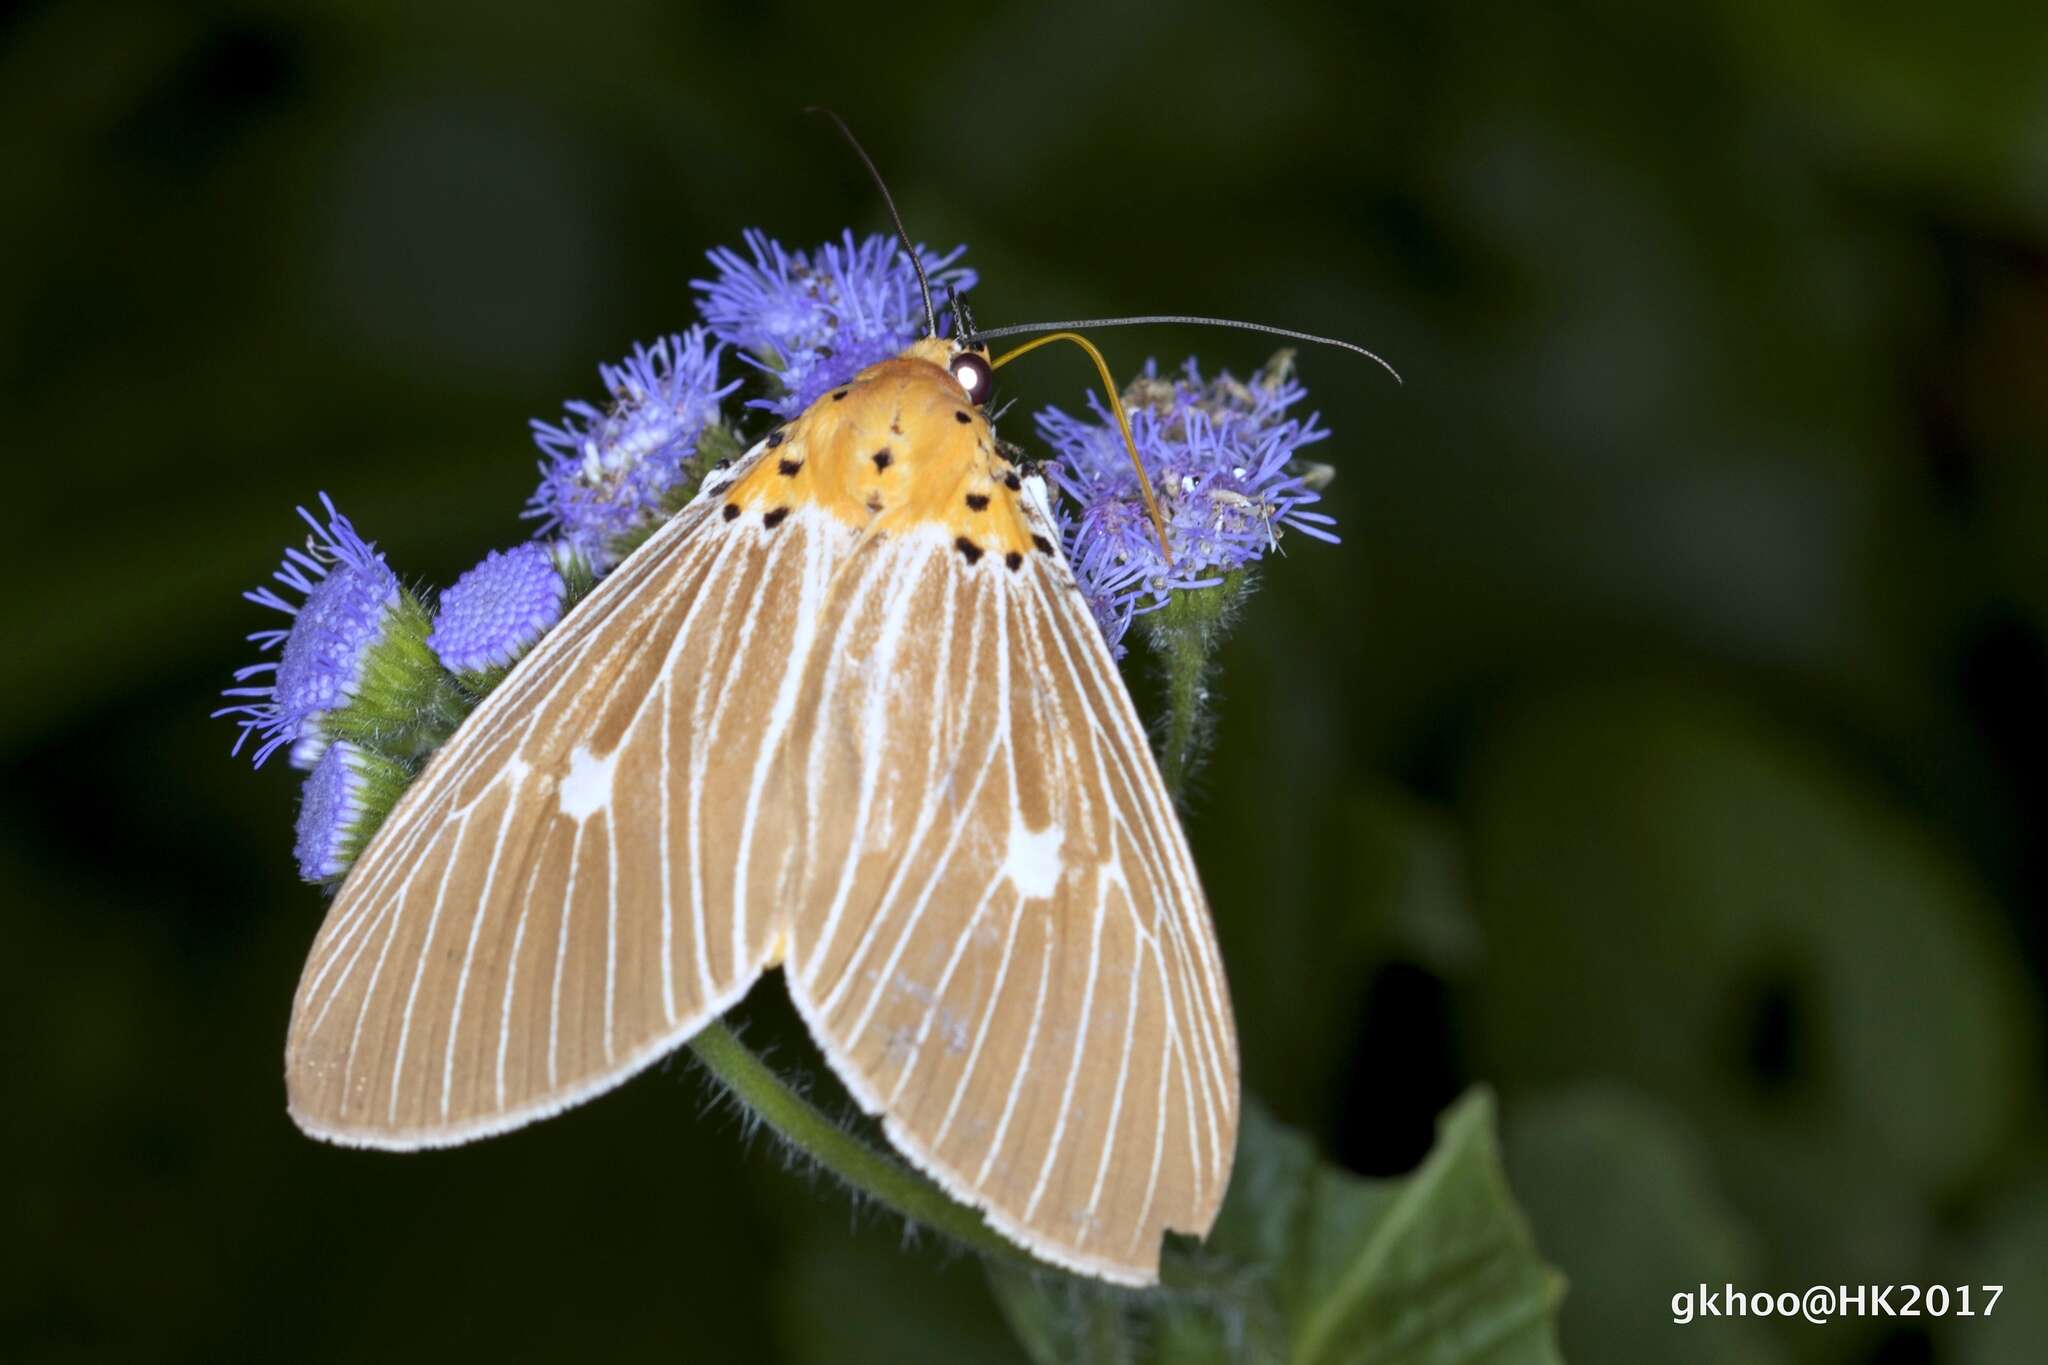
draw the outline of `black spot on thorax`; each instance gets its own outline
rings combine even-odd
[[[876,452],[871,458],[878,471],[886,470],[892,462],[893,457],[891,452],[887,447]]]
[[[972,415],[964,409],[956,409],[954,416],[957,423],[964,424],[968,424],[972,422]]]

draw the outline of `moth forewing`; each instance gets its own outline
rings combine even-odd
[[[413,783],[344,883],[316,939],[296,997],[286,1056],[290,1112],[308,1133],[337,1142],[396,1149],[453,1144],[517,1127],[614,1086],[688,1037],[744,993],[768,958],[795,854],[790,821],[766,818],[765,754],[777,745],[830,573],[853,539],[840,525],[807,517],[780,526],[716,515],[728,486],[766,455],[758,448],[734,470],[712,477],[696,500],[608,577],[490,694]]]

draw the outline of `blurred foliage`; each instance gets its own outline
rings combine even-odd
[[[1602,1082],[1535,1099],[1520,1108],[1512,1138],[1516,1157],[1509,1174],[1546,1237],[1546,1253],[1575,1268],[1563,1324],[1581,1360],[1630,1360],[1654,1341],[1655,1359],[1675,1365],[1772,1365],[1792,1357],[1775,1349],[1770,1329],[1749,1318],[1696,1318],[1677,1333],[1670,1328],[1671,1295],[1697,1285],[1766,1284],[1761,1247],[1719,1191],[1702,1143],[1678,1118],[1630,1090]]]
[[[595,388],[595,364],[687,317],[702,250],[756,223],[795,243],[883,221],[857,166],[801,106],[831,102],[862,132],[920,236],[970,243],[984,322],[1173,309],[1265,318],[1354,337],[1397,361],[1402,389],[1337,353],[1303,355],[1345,545],[1289,544],[1221,657],[1218,747],[1199,777],[1190,824],[1229,962],[1250,1090],[1344,1168],[1379,1179],[1415,1168],[1441,1111],[1475,1080],[1499,1093],[1509,1168],[1542,1256],[1566,1274],[1565,1358],[2013,1363],[2039,1355],[2042,1206],[2048,787],[2048,23],[2026,6],[1625,5],[1053,4],[937,13],[803,6],[42,3],[0,19],[0,387],[9,411],[9,580],[24,588],[0,671],[8,937],[0,967],[14,1260],[0,1283],[0,1358],[992,1359],[1017,1358],[980,1268],[862,1215],[749,1142],[679,1066],[532,1130],[456,1152],[394,1159],[307,1143],[282,1114],[278,1048],[319,899],[290,876],[288,773],[248,774],[206,712],[259,622],[235,594],[268,572],[298,503],[325,487],[403,570],[435,583],[518,537],[533,461],[523,423]],[[1689,1282],[1749,1277],[1763,1287],[1940,1279],[2012,1285],[1993,1319],[1673,1328],[1663,1310]],[[1119,369],[1187,352],[1246,371],[1267,353],[1257,339],[1168,332],[1101,337]],[[1020,408],[1081,394],[1087,375],[1053,360],[1003,371]],[[807,1066],[801,1032],[772,988],[742,1009],[750,1037]]]
[[[2025,1292],[2048,1259],[2048,1178],[2036,1174],[1974,1233],[1974,1245],[1947,1261],[1942,1270],[1959,1283],[2013,1285],[2021,1295],[2010,1314],[1998,1313],[1977,1321],[1955,1318],[1941,1325],[1943,1343],[1966,1365],[2018,1365],[2038,1358],[2043,1340],[2048,1340],[2048,1309],[2039,1296]]]
[[[1593,1070],[1670,1100],[1730,1156],[1729,1190],[1766,1229],[1787,1273],[1811,1264],[1878,1278],[1910,1252],[1941,1198],[1962,1192],[2009,1140],[2039,1063],[2024,981],[1975,886],[1906,824],[1786,737],[1680,690],[1619,685],[1533,703],[1491,744],[1472,802],[1488,957],[1473,1011],[1480,1055],[1532,1087]],[[1549,1011],[1559,981],[1576,982],[1579,1008]]]

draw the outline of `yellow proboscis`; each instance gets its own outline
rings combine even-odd
[[[1166,563],[1171,566],[1172,554],[1163,517],[1135,443],[1131,428],[1107,362],[1097,348],[1080,333],[1061,331],[1037,337],[990,361],[991,368],[995,369],[1047,343],[1064,340],[1076,344],[1088,354],[1097,369],[1138,479],[1142,498],[1159,540]]]

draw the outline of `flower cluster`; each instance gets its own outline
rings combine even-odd
[[[765,394],[747,403],[784,419],[920,335],[925,317],[912,257],[892,238],[844,236],[810,251],[791,251],[756,231],[745,233],[746,256],[726,248],[709,253],[716,276],[698,282],[700,322],[599,368],[605,403],[569,402],[560,420],[531,424],[543,460],[527,514],[540,523],[535,539],[488,556],[435,598],[414,593],[323,494],[324,519],[300,509],[313,534],[249,600],[289,616],[291,624],[249,637],[271,658],[239,670],[221,714],[235,717],[258,765],[282,747],[306,778],[295,854],[303,877],[328,884],[341,878],[423,761],[481,697],[562,618],[579,594],[693,495],[708,465],[741,450],[740,409],[729,417],[724,404],[751,372]],[[1170,554],[1163,552],[1117,425],[1099,396],[1080,417],[1053,408],[1039,414],[1068,557],[1114,652],[1136,616],[1225,582],[1276,547],[1283,528],[1334,541],[1300,450],[1327,435],[1315,418],[1291,415],[1305,395],[1284,352],[1249,380],[1205,379],[1193,360],[1171,379],[1150,364],[1123,396],[1135,442],[1162,512]],[[976,281],[959,248],[940,256],[917,250],[937,290],[968,290]],[[729,351],[751,369],[722,374]]]
[[[245,599],[293,618],[290,627],[259,631],[248,637],[263,652],[278,651],[279,658],[246,666],[234,675],[237,686],[225,692],[234,702],[214,714],[238,716],[237,754],[253,736],[259,741],[253,760],[260,767],[279,747],[289,745],[292,765],[311,769],[332,737],[331,718],[357,695],[369,670],[371,653],[385,640],[406,602],[406,594],[374,544],[364,541],[324,493],[325,523],[304,508],[297,509],[312,531],[304,548],[290,548],[274,579],[302,600],[295,602],[268,585],[244,594]],[[251,682],[268,674],[269,682]]]
[[[1319,499],[1316,470],[1300,461],[1299,451],[1329,435],[1316,416],[1290,415],[1307,394],[1293,373],[1292,352],[1281,352],[1247,382],[1223,372],[1210,381],[1190,358],[1177,378],[1162,378],[1151,360],[1122,396],[1133,438],[1166,528],[1165,548],[1149,514],[1122,435],[1102,398],[1091,394],[1085,418],[1051,407],[1036,415],[1037,431],[1054,452],[1049,471],[1063,496],[1058,507],[1067,555],[1112,647],[1117,650],[1134,617],[1165,605],[1171,593],[1214,585],[1277,549],[1284,528],[1334,543],[1333,518],[1310,509]]]
[[[284,747],[293,766],[311,771],[302,800],[297,851],[302,872],[310,881],[337,879],[404,785],[411,763],[443,740],[467,708],[426,643],[430,623],[421,599],[401,584],[383,556],[323,494],[324,519],[299,508],[311,532],[303,548],[290,548],[274,578],[286,591],[267,586],[245,593],[248,600],[289,616],[291,624],[249,636],[260,650],[279,656],[242,668],[225,694],[231,703],[214,714],[235,717],[240,730],[235,753],[254,737],[256,766]]]
[[[254,736],[256,766],[284,747],[293,766],[310,771],[302,793],[296,850],[301,873],[310,882],[338,881],[409,781],[419,762],[451,733],[476,698],[560,616],[568,588],[547,549],[533,543],[489,557],[444,594],[437,614],[400,582],[384,557],[323,494],[324,519],[299,509],[312,532],[303,548],[289,548],[275,578],[291,595],[268,586],[244,594],[251,601],[290,616],[290,626],[257,632],[249,639],[279,657],[240,668],[218,715],[234,716],[240,728],[235,753]]]
[[[379,823],[392,807],[410,777],[404,766],[374,751],[347,740],[335,740],[313,766],[302,790],[294,851],[303,880],[316,883],[333,883],[343,877]]]
[[[531,422],[535,440],[542,452],[541,481],[529,504],[528,516],[540,520],[540,534],[556,536],[564,548],[601,572],[618,561],[621,544],[649,529],[673,509],[672,496],[679,486],[691,490],[703,472],[696,458],[705,432],[720,421],[720,403],[739,383],[718,384],[721,347],[701,326],[636,348],[623,361],[598,367],[611,402],[605,410],[580,400],[569,402],[559,423]]]
[[[699,311],[715,335],[733,345],[771,380],[774,393],[753,403],[785,418],[797,416],[821,395],[872,364],[895,355],[922,333],[925,321],[917,276],[907,253],[895,238],[876,234],[857,241],[850,231],[810,253],[789,251],[756,230],[743,234],[751,260],[726,247],[708,253],[717,276],[690,282],[700,294]],[[939,255],[916,248],[936,296],[969,290],[977,281],[975,271],[955,264],[966,248]]]
[[[555,557],[544,546],[530,541],[505,552],[492,551],[442,594],[427,642],[445,667],[453,673],[484,677],[508,669],[563,616],[569,590]]]

